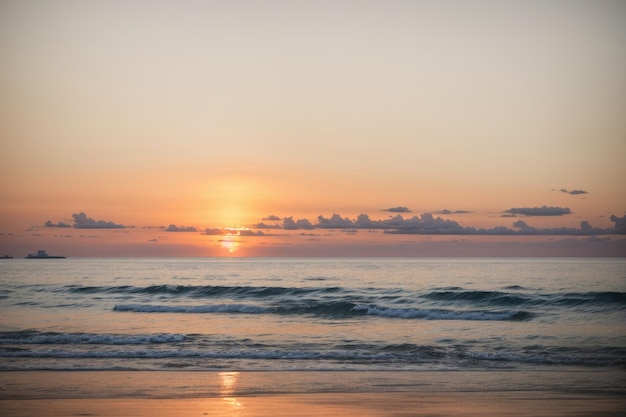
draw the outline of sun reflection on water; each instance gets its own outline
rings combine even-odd
[[[237,384],[240,373],[238,372],[221,372],[218,374],[219,382],[219,393],[225,405],[233,412],[233,416],[239,415],[240,411],[244,409],[244,405],[233,395],[236,393]]]

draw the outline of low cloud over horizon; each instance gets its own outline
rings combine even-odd
[[[614,223],[614,227],[602,228],[594,227],[587,221],[581,221],[580,227],[565,227],[537,228],[529,225],[522,220],[515,221],[509,226],[498,226],[490,228],[480,228],[465,226],[454,220],[437,217],[430,213],[425,213],[419,216],[404,217],[400,214],[381,220],[373,220],[366,214],[361,214],[353,219],[336,214],[329,217],[319,215],[315,222],[304,218],[298,219],[291,217],[280,218],[273,215],[263,219],[276,222],[271,224],[261,222],[246,228],[231,229],[218,227],[201,230],[193,226],[178,226],[171,224],[163,231],[170,232],[193,232],[207,235],[273,236],[257,229],[292,231],[296,230],[333,229],[348,230],[353,233],[360,229],[379,230],[387,234],[453,235],[589,235],[626,234],[626,215],[619,217],[611,214],[610,220]],[[119,229],[128,227],[114,222],[92,219],[83,212],[73,214],[74,226],[63,222],[55,223],[47,220],[45,227],[92,229]],[[514,208],[507,210],[503,216],[514,217],[518,215],[531,216],[560,216],[572,213],[569,208],[543,206],[530,208]],[[442,209],[441,214],[466,213],[461,210],[454,212]]]
[[[183,226],[177,226],[174,224],[170,224],[167,228],[163,229],[167,232],[196,232],[198,231],[196,227],[192,226],[187,226],[189,227]]]
[[[249,229],[241,228],[234,229],[228,228],[206,228],[202,234],[212,236],[222,236],[233,235],[250,237],[263,236],[272,236],[267,234],[262,231],[254,231]]]
[[[393,234],[451,235],[587,235],[610,234],[626,234],[626,216],[620,217],[612,215],[610,219],[616,225],[612,228],[599,228],[593,227],[586,221],[582,221],[579,228],[568,227],[552,228],[535,228],[520,220],[513,223],[511,228],[500,226],[489,228],[477,228],[469,226],[464,226],[453,220],[436,217],[429,213],[425,213],[420,216],[405,218],[400,215],[384,220],[371,220],[367,214],[360,214],[355,220],[334,213],[331,217],[318,216],[316,224],[306,219],[295,220],[291,217],[283,218],[283,224],[269,225],[262,223],[252,226],[256,228],[269,229],[296,230],[329,229],[382,229],[384,233]],[[545,207],[529,209],[533,213],[537,211],[551,213],[554,209],[569,210],[560,208]],[[551,217],[557,214],[543,214]],[[541,214],[530,214],[536,216]]]
[[[44,227],[55,227],[64,228],[71,227],[79,229],[119,229],[129,227],[122,224],[117,224],[111,221],[96,220],[87,216],[84,212],[71,214],[75,224],[71,225],[63,222],[54,223],[49,220],[44,223]]]

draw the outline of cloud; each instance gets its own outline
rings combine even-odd
[[[206,228],[204,232],[201,234],[208,235],[222,235],[226,233],[220,228]]]
[[[251,230],[245,229],[244,230],[240,230],[239,233],[240,236],[252,237],[257,236],[266,236],[266,234],[264,232],[260,231],[255,232]]]
[[[233,235],[249,237],[266,236],[275,236],[273,235],[269,235],[261,231],[255,231],[248,229],[238,228],[234,229],[224,228],[208,228],[201,234],[206,235],[212,235],[216,236],[229,235]]]
[[[522,220],[520,220],[513,223],[513,227],[520,228],[518,229],[525,230],[529,230],[532,228]]]
[[[79,213],[74,213],[72,216],[74,224],[73,225],[63,222],[53,223],[50,219],[44,223],[44,227],[70,228],[70,227],[86,229],[104,229],[111,228],[115,229],[126,228],[126,226],[108,221],[99,220],[97,221],[89,217],[83,212]]]
[[[451,235],[501,235],[505,236],[520,235],[565,235],[584,236],[614,234],[626,234],[626,217],[610,216],[616,226],[609,228],[597,228],[592,226],[586,221],[580,222],[580,227],[536,228],[521,220],[514,222],[511,227],[501,226],[490,228],[477,228],[469,226],[464,226],[453,220],[436,217],[429,213],[425,213],[420,216],[405,218],[399,215],[382,220],[371,220],[367,214],[360,214],[355,220],[334,213],[331,217],[318,216],[316,224],[304,219],[294,220],[290,217],[283,219],[283,230],[316,229],[341,229],[349,233],[355,233],[358,229],[381,230],[387,234]],[[532,214],[536,211],[542,212],[557,209],[564,211],[568,209],[549,207],[529,209]],[[518,209],[525,212],[526,209]]]
[[[310,229],[314,228],[310,221],[306,219],[299,219],[295,222],[292,217],[287,217],[283,219],[283,229],[288,230]]]
[[[271,215],[266,217],[260,220],[264,221],[278,221],[283,220],[279,217],[274,215]]]
[[[197,232],[197,231],[196,227],[192,226],[187,227],[183,226],[179,227],[173,224],[171,224],[164,230],[167,232]]]
[[[588,194],[588,192],[583,190],[573,189],[575,190],[571,190],[563,189],[563,188],[559,190],[558,191],[572,195]]]
[[[385,211],[397,213],[409,213],[413,211],[408,208],[403,206],[399,206],[397,207],[393,207],[381,210],[384,211]]]
[[[126,226],[119,224],[114,223],[110,221],[98,220],[97,221],[89,217],[83,212],[79,213],[74,213],[72,216],[74,220],[74,228],[91,229],[103,229],[114,228],[112,229],[126,228]]]
[[[433,213],[436,214],[441,214],[445,215],[454,214],[466,214],[471,213],[471,211],[463,210],[459,210],[453,211],[446,209],[444,209]]]
[[[333,214],[330,218],[326,218],[322,215],[318,216],[318,223],[316,226],[319,228],[337,229],[350,228],[354,227],[354,222],[347,218],[343,218],[338,214]]]
[[[64,228],[68,228],[72,227],[72,226],[63,222],[55,223],[51,223],[53,222],[49,220],[45,222],[44,227],[53,227]]]
[[[610,218],[611,221],[615,223],[614,228],[613,230],[615,234],[626,234],[626,215],[619,217],[612,215]]]
[[[301,219],[295,222],[290,218],[284,219],[284,228],[289,230],[304,229],[384,229],[390,233],[398,232],[432,234],[467,234],[468,230],[473,231],[474,229],[466,229],[456,222],[452,220],[448,220],[437,217],[436,219],[431,214],[425,213],[421,217],[415,216],[406,219],[399,215],[383,220],[371,220],[367,214],[361,214],[354,220],[334,214],[329,218],[319,215],[317,224],[313,224],[307,220]]]
[[[505,211],[505,213],[522,215],[529,216],[560,216],[564,215],[571,214],[571,210],[569,208],[557,207],[549,207],[545,205],[541,207],[523,208],[512,208]]]
[[[258,223],[254,225],[252,225],[252,227],[260,229],[282,229],[284,228],[283,225],[279,224],[270,224],[262,223]]]
[[[464,227],[454,220],[444,219],[440,217],[435,217],[429,213],[423,213],[420,217],[414,216],[411,218],[405,219],[398,215],[398,216],[387,220],[381,221],[381,225],[386,229],[384,233],[399,234],[422,234],[435,235],[450,234],[454,235],[459,234],[475,234],[477,229]]]

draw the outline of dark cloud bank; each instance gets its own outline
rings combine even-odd
[[[371,220],[367,214],[361,214],[355,220],[335,214],[328,218],[321,215],[317,217],[317,222],[313,223],[306,219],[295,220],[291,217],[284,218],[281,224],[270,225],[262,223],[253,226],[257,228],[294,230],[331,229],[378,229],[389,234],[453,235],[588,235],[611,234],[626,234],[626,216],[621,217],[613,216],[609,219],[616,224],[611,228],[599,228],[593,227],[586,221],[582,221],[579,228],[566,227],[556,228],[535,228],[520,220],[513,223],[512,228],[501,226],[490,228],[479,228],[464,226],[453,220],[436,217],[428,213],[406,219],[400,215],[383,220]],[[569,209],[545,207],[540,208],[518,209],[518,213],[537,217],[541,211],[546,216],[561,215],[569,213]],[[561,214],[553,214],[557,212]]]
[[[586,236],[616,234],[626,234],[626,215],[619,217],[612,215],[609,219],[614,223],[614,227],[604,228],[593,227],[588,221],[582,221],[579,227],[541,228],[532,227],[522,220],[515,221],[511,227],[499,226],[492,228],[477,228],[469,226],[464,226],[454,220],[436,217],[429,213],[425,213],[420,216],[405,218],[401,214],[382,220],[373,220],[366,214],[361,214],[354,219],[335,214],[330,217],[318,216],[316,223],[306,219],[299,219],[295,220],[291,217],[280,218],[276,216],[270,216],[262,220],[277,222],[272,224],[261,223],[251,226],[257,229],[298,230],[331,229],[341,229],[348,230],[352,233],[359,229],[380,230],[387,234],[428,235],[582,235]],[[114,222],[94,219],[81,212],[72,215],[74,222],[73,226],[64,222],[54,223],[47,221],[44,226],[49,227],[88,229],[119,229],[128,227]],[[514,208],[507,210],[505,216],[559,216],[572,213],[569,208],[543,206],[531,208]],[[241,236],[271,236],[261,231],[245,230],[232,231],[228,229],[216,228],[207,228],[201,233],[205,235],[218,235],[237,234]],[[198,228],[191,226],[178,226],[171,224],[164,230],[170,232],[198,232]]]

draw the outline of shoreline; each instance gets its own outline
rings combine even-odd
[[[116,370],[48,370],[0,371],[0,400],[19,399],[103,399],[128,397],[160,399],[175,398],[197,398],[231,396],[351,393],[451,393],[455,392],[470,393],[481,392],[544,391],[570,393],[594,393],[626,395],[626,370],[618,368],[598,368],[560,367],[555,369],[545,368],[529,369],[417,370],[384,371],[364,370],[294,370],[236,371],[166,370],[142,371]]]
[[[626,372],[621,369],[610,368],[590,369],[569,368],[565,369],[513,370],[413,371],[266,371],[258,372],[168,371],[0,371],[0,415],[21,417],[44,414],[51,417],[86,415],[97,416],[241,416],[341,416],[348,417],[435,416],[468,416],[511,415],[523,417],[556,416],[619,416],[626,412]]]

